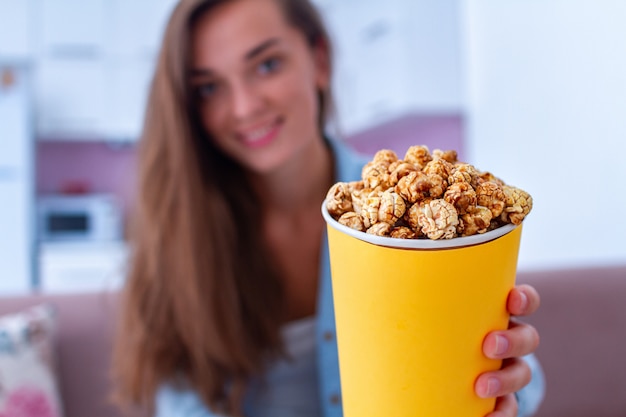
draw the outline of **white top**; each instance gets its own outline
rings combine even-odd
[[[250,417],[321,417],[317,370],[316,339],[316,317],[309,317],[289,323],[281,329],[287,357],[276,361],[269,368],[263,380],[257,382],[251,389],[246,402],[246,415]]]

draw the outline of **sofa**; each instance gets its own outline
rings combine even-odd
[[[563,270],[525,272],[518,274],[518,282],[532,284],[540,293],[543,301],[540,311],[525,319],[538,328],[542,339],[536,354],[544,367],[547,386],[546,397],[536,417],[626,417],[626,310],[624,302],[626,295],[626,265]],[[109,371],[112,338],[116,315],[117,293],[86,293],[59,295],[34,295],[0,298],[0,315],[20,310],[47,300],[56,306],[58,312],[57,347],[59,370],[58,378],[66,417],[121,417],[122,413],[110,401],[111,381]],[[135,410],[132,416],[144,414]]]
[[[546,397],[536,417],[626,417],[626,264],[621,265],[578,269],[545,271],[518,274],[518,282],[532,284],[539,291],[542,301],[540,309],[526,320],[539,330],[541,340],[537,353],[546,374]]]
[[[57,380],[65,417],[119,417],[123,415],[114,404],[111,397],[112,381],[109,368],[116,315],[118,296],[115,292],[91,292],[71,294],[34,294],[25,296],[0,298],[0,315],[22,311],[29,307],[44,303],[51,303],[55,307],[57,324],[55,344],[56,348]],[[132,417],[139,417],[142,413],[133,410]]]

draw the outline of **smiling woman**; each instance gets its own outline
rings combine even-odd
[[[329,82],[328,60],[322,42],[308,46],[306,36],[298,29],[289,25],[273,0],[261,0],[249,4],[245,2],[227,2],[198,18],[192,33],[191,83],[197,94],[201,122],[217,148],[250,171],[265,173],[276,171],[290,161],[294,164],[311,163],[310,155],[323,153],[324,146],[317,123],[317,92],[326,90]],[[291,156],[300,155],[300,160]],[[226,43],[230,48],[223,48]]]
[[[342,415],[334,313],[324,222],[318,209],[332,183],[359,179],[365,159],[323,132],[330,106],[331,47],[321,19],[308,0],[181,0],[170,17],[153,80],[140,147],[138,196],[131,236],[133,252],[115,351],[115,370],[120,400],[150,406],[158,416],[197,416],[313,417]],[[510,342],[510,350],[501,354],[508,366],[478,378],[476,388],[480,396],[500,397],[498,410],[513,415],[516,405],[513,394],[527,384],[531,368],[520,357],[533,351],[537,334],[531,326],[515,325],[512,330],[486,336],[484,354],[492,354],[492,338],[503,337]],[[513,302],[511,314],[529,314],[538,306],[538,297],[531,287],[512,291],[512,300],[526,299],[522,308]],[[534,406],[541,396],[534,395],[526,402]],[[486,391],[495,380],[502,389]]]

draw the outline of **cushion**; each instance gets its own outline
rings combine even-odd
[[[55,370],[55,345],[54,341],[55,323],[55,312],[52,306],[47,304],[41,304],[16,313],[0,316],[0,417],[62,417],[62,405],[60,399]]]

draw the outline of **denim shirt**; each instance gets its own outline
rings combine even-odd
[[[317,311],[317,345],[320,406],[324,417],[343,417],[341,391],[334,311],[327,240],[325,234],[322,240],[319,289]],[[165,383],[158,391],[156,399],[156,417],[225,417],[210,411],[194,391],[175,388]],[[532,373],[531,383],[515,394],[518,400],[518,417],[531,416],[537,409],[544,395],[544,379],[540,365],[533,355],[529,355],[524,358],[530,366]],[[360,179],[362,166],[371,158],[356,153],[343,143],[329,140],[335,159],[335,181],[351,181]],[[244,403],[244,411],[248,408]]]

